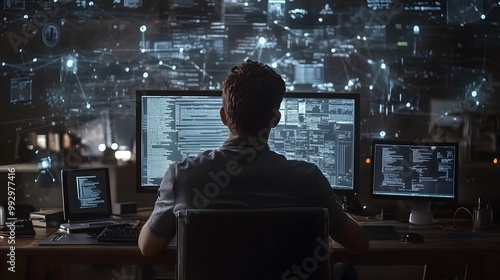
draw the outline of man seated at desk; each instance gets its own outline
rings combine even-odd
[[[279,110],[285,91],[285,84],[281,76],[268,66],[254,61],[248,61],[231,69],[225,78],[222,91],[223,105],[219,113],[224,125],[228,127],[228,138],[219,150],[209,150],[195,157],[190,157],[169,167],[161,184],[152,214],[142,229],[139,239],[139,246],[142,254],[149,256],[161,253],[176,233],[176,224],[175,213],[183,209],[192,208],[251,208],[304,206],[329,208],[330,236],[336,241],[349,250],[357,254],[366,252],[368,248],[368,240],[361,227],[344,213],[327,179],[316,165],[304,161],[290,160],[270,150],[267,141],[271,129],[277,126],[281,117]],[[214,177],[224,181],[225,187],[219,189],[217,194],[210,198],[202,195],[206,184],[215,181]],[[222,171],[227,172],[227,178],[219,178]]]

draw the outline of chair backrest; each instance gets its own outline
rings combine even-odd
[[[180,211],[177,215],[178,219],[178,255],[177,280],[208,280],[212,279],[223,280],[264,280],[297,279],[320,280],[330,279],[330,262],[328,252],[328,210],[323,208],[305,207],[281,208],[249,209],[192,209]]]

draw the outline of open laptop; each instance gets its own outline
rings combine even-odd
[[[109,226],[128,224],[127,222],[112,218],[112,207],[111,202],[109,173],[108,168],[93,168],[91,169],[69,169],[61,171],[61,180],[64,218],[66,222],[60,225],[60,228],[72,232],[82,232],[95,230]]]

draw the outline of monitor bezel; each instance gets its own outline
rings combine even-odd
[[[142,183],[142,144],[142,96],[221,96],[223,91],[217,90],[174,90],[137,90],[136,93],[136,177],[136,193],[153,193],[158,191],[159,185],[143,186]],[[321,98],[344,99],[349,99],[354,101],[354,126],[353,137],[354,141],[353,146],[353,185],[352,189],[332,188],[337,195],[356,195],[359,190],[359,177],[360,167],[359,158],[360,136],[360,93],[354,93],[320,92],[286,92],[284,97],[299,98]],[[168,166],[164,169],[167,170]]]
[[[371,198],[376,199],[387,199],[398,200],[439,202],[456,202],[458,199],[458,184],[459,154],[459,144],[455,142],[424,142],[407,141],[379,139],[375,139],[371,141],[371,170],[370,185],[369,189]],[[454,194],[453,197],[433,196],[425,196],[399,195],[393,195],[374,193],[375,161],[375,147],[382,144],[383,145],[398,145],[423,146],[427,147],[434,146],[438,146],[442,147],[447,146],[453,146],[455,149],[455,157],[456,159],[454,169],[455,179],[453,189]]]

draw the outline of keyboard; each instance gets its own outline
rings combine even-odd
[[[97,237],[97,241],[101,242],[120,243],[137,244],[139,235],[141,229],[139,227],[123,226],[114,226],[110,227],[105,227]]]

